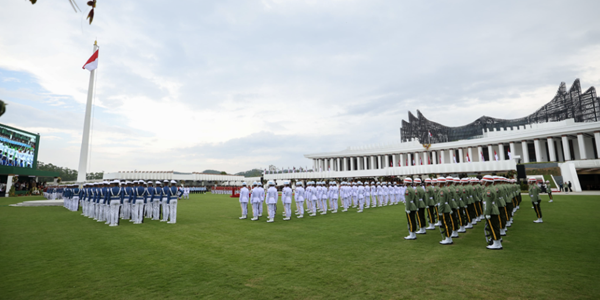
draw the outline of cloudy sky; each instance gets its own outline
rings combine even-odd
[[[10,103],[0,122],[41,134],[39,161],[77,169],[89,75],[82,67],[91,54],[94,40],[99,40],[100,52],[94,115],[90,171],[149,170],[199,171],[213,169],[235,172],[274,165],[281,167],[310,165],[302,154],[342,150],[349,146],[398,142],[401,120],[407,118],[407,112],[419,109],[428,118],[449,126],[462,125],[484,115],[502,118],[514,118],[527,115],[550,100],[563,80],[569,85],[580,77],[583,89],[600,85],[600,1],[399,1],[297,1],[293,0],[231,1],[99,1],[94,22],[90,27],[84,20],[88,10],[84,0],[76,0],[84,13],[75,13],[66,0],[42,0],[33,6],[27,1],[0,0],[0,98]]]

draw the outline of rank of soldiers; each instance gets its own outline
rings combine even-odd
[[[118,226],[121,220],[128,220],[134,224],[142,224],[145,219],[157,220],[171,224],[176,224],[177,204],[182,197],[189,197],[190,190],[182,186],[178,189],[176,181],[172,180],[158,181],[154,182],[150,181],[146,182],[142,180],[121,182],[117,180],[95,183],[85,183],[81,189],[78,185],[71,185],[64,188],[62,194],[64,201],[64,206],[71,211],[78,211],[81,207],[82,215],[111,226]]]
[[[319,214],[337,213],[341,201],[341,212],[347,212],[350,207],[357,208],[357,213],[361,213],[364,209],[404,203],[407,220],[408,234],[405,240],[416,240],[418,234],[426,234],[428,230],[438,229],[442,237],[440,245],[450,245],[454,243],[453,239],[482,222],[488,250],[502,250],[502,237],[506,236],[508,228],[512,226],[514,214],[518,211],[522,199],[519,185],[515,180],[497,176],[485,175],[482,180],[471,178],[440,177],[432,179],[405,178],[402,184],[387,182],[338,182],[311,181],[305,182],[297,181],[293,190],[288,180],[281,191],[281,199],[284,209],[284,222],[292,219],[292,199],[294,197],[296,218],[303,218],[306,210],[309,216],[314,217]],[[267,203],[267,222],[271,223],[275,221],[279,193],[273,181],[269,181],[266,192],[260,182],[254,182],[250,190],[244,182],[239,197],[242,213],[241,219],[247,219],[249,203],[252,209],[252,221],[257,221],[263,214],[263,203]],[[539,188],[534,179],[530,179],[529,193],[538,218],[535,223],[542,223],[539,193]]]

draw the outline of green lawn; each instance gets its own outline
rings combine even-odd
[[[486,251],[482,223],[461,236],[452,246],[439,246],[440,235],[437,229],[413,241],[405,241],[406,221],[402,205],[370,209],[361,214],[349,212],[283,222],[280,208],[275,224],[238,219],[240,211],[237,199],[214,195],[196,195],[179,203],[177,224],[173,225],[152,221],[139,225],[128,223],[112,228],[60,207],[8,207],[7,204],[40,197],[0,199],[0,299],[229,299],[233,298],[262,299],[278,298],[297,299],[390,299],[407,298],[440,299],[484,298],[503,299],[598,299],[600,295],[600,227],[598,215],[600,200],[597,196],[554,195],[554,203],[543,202],[544,224],[533,224],[535,214],[526,196],[504,243],[503,251]]]

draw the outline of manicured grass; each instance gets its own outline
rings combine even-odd
[[[487,298],[498,299],[598,299],[600,295],[600,226],[598,219],[600,200],[597,196],[554,195],[554,203],[542,202],[545,224],[532,224],[535,214],[526,195],[504,242],[504,251],[485,250],[482,222],[461,237],[451,246],[439,246],[440,235],[437,229],[413,241],[404,241],[407,229],[403,205],[370,209],[361,214],[353,211],[283,222],[279,208],[276,222],[269,225],[264,217],[258,222],[238,219],[240,211],[237,199],[209,194],[192,196],[191,200],[180,201],[178,223],[173,225],[152,221],[139,225],[128,223],[112,228],[60,207],[9,207],[4,205],[40,197],[0,199],[0,299],[229,299],[233,298],[256,299],[286,298],[297,299],[388,299],[408,298],[439,299]]]

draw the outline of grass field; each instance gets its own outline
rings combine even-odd
[[[0,299],[229,299],[234,298],[257,299],[285,298],[292,299],[392,299],[407,298],[440,299],[484,298],[499,299],[600,299],[600,225],[599,221],[600,199],[596,196],[555,195],[554,203],[543,202],[544,224],[533,224],[535,215],[526,196],[504,243],[504,251],[485,250],[482,222],[461,237],[451,246],[439,246],[440,235],[437,229],[413,241],[405,241],[406,221],[402,205],[370,209],[359,215],[355,211],[282,222],[281,208],[274,224],[238,219],[240,211],[237,199],[209,194],[196,196],[179,202],[177,224],[173,225],[151,221],[141,225],[125,224],[112,228],[60,207],[8,207],[7,204],[40,198],[1,198],[0,206]]]

